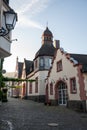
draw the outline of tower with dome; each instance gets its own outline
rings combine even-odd
[[[30,80],[34,79],[36,81],[34,82],[26,82],[26,81],[21,83],[20,86],[23,86],[20,88],[19,95],[20,97],[29,99],[40,102],[45,102],[45,92],[46,86],[45,88],[46,83],[46,79],[50,68],[52,64],[51,65],[52,61],[52,60],[56,51],[56,47],[54,47],[53,42],[53,35],[51,31],[50,31],[48,27],[46,27],[46,28],[42,34],[41,48],[40,46],[40,48],[36,53],[33,61],[27,60],[24,58],[24,61],[22,66],[23,66],[22,68],[18,66],[19,64],[18,59],[15,67],[20,69],[15,71],[17,72],[18,70],[18,74],[21,70],[22,71],[21,74],[21,78]],[[58,41],[56,41],[56,46],[59,46]],[[20,77],[15,77],[18,78]]]
[[[55,53],[56,49],[53,44],[53,35],[51,31],[50,31],[48,27],[46,27],[46,28],[42,34],[42,40],[40,49],[36,52],[33,62],[33,71],[32,71],[27,75],[27,79],[32,80],[30,79],[35,79],[35,82],[29,82],[25,85],[26,87],[25,86],[26,92],[27,98],[32,100],[40,102],[44,102],[45,100],[45,80],[47,76],[49,69],[50,69],[52,60]],[[32,70],[32,67],[29,69]],[[24,90],[23,88],[22,92]]]

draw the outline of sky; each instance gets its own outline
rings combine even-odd
[[[46,28],[47,25],[49,29],[53,34],[54,40],[60,40],[60,46],[66,51],[69,53],[87,54],[87,0],[10,0],[10,6],[17,12],[18,16],[18,21],[16,24],[15,28],[12,32],[12,38],[13,42],[11,44],[11,56],[4,59],[4,64],[3,68],[7,71],[6,72],[15,72],[16,60],[17,56],[19,58],[19,62],[23,62],[25,57],[28,60],[33,60],[37,51],[38,51],[42,44],[41,43],[41,37],[43,32]],[[17,39],[17,41],[13,40],[16,39]]]

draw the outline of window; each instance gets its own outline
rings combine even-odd
[[[44,59],[42,57],[40,60],[40,66],[43,67],[44,65]]]
[[[50,86],[50,95],[53,95],[53,83],[51,81]]]
[[[57,62],[57,72],[62,71],[62,60],[61,60]]]
[[[32,82],[30,82],[29,91],[29,93],[32,93]]]
[[[50,57],[49,62],[50,68],[52,64],[52,57],[51,59]]]
[[[47,58],[45,58],[45,67],[48,68],[49,68],[49,59]]]
[[[75,78],[70,78],[70,89],[71,93],[76,93],[77,92],[76,83],[76,78],[74,77]]]
[[[51,66],[52,59],[48,57],[49,58],[45,58],[45,66],[48,70]]]
[[[38,93],[38,77],[36,77],[35,86],[35,93]]]

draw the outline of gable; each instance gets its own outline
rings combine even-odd
[[[33,65],[34,64],[33,61],[27,60],[25,58],[24,63],[24,67],[26,75],[26,76],[32,72],[34,68]]]
[[[53,74],[55,78],[57,75],[60,75],[61,78],[61,74],[63,78],[63,74],[64,76],[67,72],[68,75],[72,74],[70,75],[75,75],[77,72],[77,68],[78,62],[74,62],[70,59],[70,55],[67,53],[63,53],[65,52],[61,51],[61,49],[58,49],[52,63],[52,66],[48,74],[48,78],[51,74],[53,77]],[[60,61],[62,61],[62,71],[58,72],[57,71],[57,63]]]

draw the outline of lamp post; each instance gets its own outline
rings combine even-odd
[[[12,30],[13,30],[17,21],[17,13],[13,12],[15,11],[11,9],[12,10],[6,11],[3,13],[5,22],[5,27],[1,27],[0,30],[0,36],[5,36]]]

